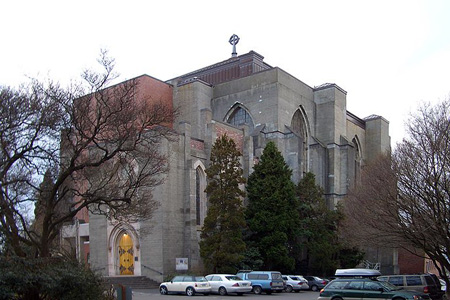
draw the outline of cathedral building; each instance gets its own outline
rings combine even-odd
[[[207,167],[212,146],[217,138],[224,134],[233,138],[242,154],[242,166],[246,177],[251,173],[267,143],[273,140],[293,172],[292,179],[296,184],[307,171],[316,175],[316,183],[323,187],[330,210],[347,194],[349,188],[357,182],[361,167],[376,156],[390,150],[389,122],[381,116],[372,115],[362,119],[347,110],[346,91],[335,83],[327,83],[315,86],[310,86],[278,67],[273,67],[265,62],[263,56],[253,51],[239,56],[233,51],[231,58],[163,82],[147,75],[139,76],[140,88],[146,89],[155,98],[163,97],[180,111],[172,126],[177,138],[161,143],[161,150],[168,158],[169,169],[165,183],[153,190],[153,197],[161,203],[150,221],[129,224],[109,221],[103,216],[91,215],[80,218],[74,226],[67,228],[64,237],[75,236],[79,255],[87,259],[92,269],[106,276],[146,276],[159,282],[167,275],[184,270],[196,271],[202,266],[199,250],[200,231],[207,211],[208,201],[205,192]]]

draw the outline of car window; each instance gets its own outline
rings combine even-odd
[[[379,284],[387,291],[392,291],[402,289],[390,283],[385,281],[379,281]]]
[[[222,278],[219,276],[213,276],[212,279],[212,281],[222,281]]]
[[[258,279],[258,274],[248,274],[248,279]]]
[[[298,281],[301,279],[296,276],[292,276],[291,278],[292,280],[296,280]]]
[[[175,276],[172,280],[172,282],[182,282],[183,280],[183,276]]]
[[[269,279],[269,275],[267,274],[259,274],[257,278],[263,280],[268,280]]]
[[[272,273],[271,276],[272,274],[272,279],[282,279],[281,274],[279,273]]]
[[[436,281],[430,276],[424,276],[425,280],[427,285],[431,285],[433,286],[437,285]]]
[[[396,286],[403,286],[404,284],[403,280],[403,276],[393,276],[389,278],[388,282]]]
[[[329,289],[344,289],[345,287],[349,282],[347,281],[333,281],[326,287]]]
[[[183,282],[192,282],[193,281],[193,277],[191,276],[184,276],[183,278]]]
[[[421,277],[419,276],[406,276],[406,282],[407,286],[418,286],[422,285]]]
[[[379,290],[380,287],[383,287],[377,282],[367,281],[365,282],[364,283],[364,290]]]
[[[230,275],[232,276],[224,276],[229,280],[238,281],[242,280],[241,278],[235,275]]]
[[[196,276],[195,279],[196,282],[203,282],[207,281],[205,277],[201,276]]]
[[[214,281],[212,280],[213,276],[209,275],[205,277],[208,281]]]
[[[361,281],[352,281],[348,284],[347,289],[358,290],[362,289],[363,287],[363,282]]]

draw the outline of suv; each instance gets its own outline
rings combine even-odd
[[[444,293],[441,289],[441,286],[439,280],[436,275],[432,274],[417,274],[413,275],[397,275],[379,276],[378,280],[386,281],[396,286],[401,287],[407,290],[412,290],[421,292],[429,295],[431,299],[436,300],[441,300]]]
[[[245,280],[251,281],[253,287],[252,291],[256,294],[260,294],[263,292],[270,294],[275,291],[277,292],[281,292],[285,289],[285,284],[283,279],[281,273],[276,271],[239,271],[236,275]]]
[[[382,299],[405,300],[428,300],[430,299],[428,295],[418,292],[401,289],[387,282],[368,278],[340,278],[332,281],[323,288],[320,292],[320,294],[317,300],[367,300]]]

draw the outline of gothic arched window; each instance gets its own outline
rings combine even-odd
[[[204,191],[205,189],[205,176],[204,172],[201,167],[197,167],[195,173],[195,189],[196,221],[196,225],[202,225],[204,219],[206,215],[206,196]]]
[[[308,133],[307,124],[305,118],[304,112],[299,109],[294,113],[292,118],[291,125],[291,130],[295,133],[299,140],[299,171],[303,173],[308,172]]]
[[[228,118],[227,123],[237,126],[244,125],[244,124],[248,126],[251,131],[254,127],[253,121],[250,115],[246,110],[239,106],[234,109],[234,110],[230,115]]]

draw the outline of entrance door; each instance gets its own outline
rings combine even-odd
[[[133,242],[131,236],[125,233],[124,233],[121,238],[119,244],[119,257],[120,265],[119,269],[120,271],[120,275],[134,275],[134,259]]]

